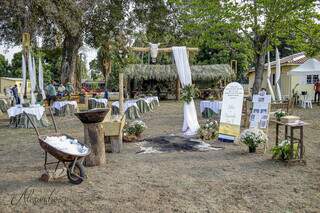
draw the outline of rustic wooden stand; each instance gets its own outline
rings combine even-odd
[[[92,151],[91,151],[90,155],[87,156],[85,160],[85,165],[88,166],[95,166],[104,165],[106,162],[106,158],[104,140],[104,127],[101,122],[99,123],[84,124],[84,143],[90,146]]]
[[[113,153],[120,153],[122,149],[123,145],[123,128],[125,124],[125,115],[119,117],[119,119],[112,119],[110,115],[111,114],[108,114],[105,119],[102,123],[104,127],[104,134],[106,146],[111,143],[111,146],[110,151]]]
[[[279,140],[279,130],[280,126],[284,126],[285,127],[285,131],[284,138],[289,140],[290,142],[290,154],[289,161],[287,162],[292,162],[297,161],[301,162],[306,163],[305,159],[303,157],[304,152],[303,137],[303,127],[309,124],[304,122],[302,123],[284,123],[280,121],[272,120],[276,125],[276,146],[278,146]],[[294,143],[298,143],[299,154],[298,159],[294,159]],[[299,129],[299,138],[295,138],[294,135],[294,130],[297,130],[295,129]],[[288,134],[290,131],[290,135]]]

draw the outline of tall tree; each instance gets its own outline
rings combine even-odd
[[[82,0],[78,1],[70,0],[38,0],[37,4],[41,9],[42,13],[45,17],[56,25],[63,35],[62,52],[61,75],[61,83],[71,82],[75,84],[76,81],[75,76],[77,66],[77,62],[78,52],[83,43],[83,35],[86,24],[85,16],[86,12],[90,10],[95,4],[95,1],[88,1]]]
[[[250,42],[248,47],[252,50],[253,56],[253,62],[255,69],[255,80],[253,88],[253,94],[257,93],[261,88],[263,74],[266,54],[268,50],[279,44],[279,39],[291,39],[295,40],[300,37],[299,35],[304,34],[300,40],[307,44],[309,40],[304,36],[310,34],[306,29],[307,24],[311,24],[316,25],[315,0],[245,0],[241,1],[229,0],[220,1],[214,0],[206,1],[205,7],[203,1],[199,0],[193,0],[189,1],[181,0],[173,0],[179,7],[180,11],[187,15],[192,26],[188,29],[191,35],[197,35],[199,31],[209,36],[200,36],[210,43],[210,38],[219,38],[221,28],[223,32],[231,33],[236,36],[241,37]],[[225,45],[225,39],[215,40],[219,44]],[[240,39],[239,45],[243,44]]]

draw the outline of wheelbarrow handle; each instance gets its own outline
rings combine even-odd
[[[30,117],[26,112],[23,112],[31,123],[35,130],[38,137],[40,136],[39,132],[37,128]]]
[[[57,127],[56,124],[52,111],[50,107],[49,106],[49,110],[52,121],[55,129],[55,132],[58,133]]]

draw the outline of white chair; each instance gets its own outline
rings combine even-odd
[[[309,100],[309,98],[306,94],[306,97],[305,95],[301,101],[301,107],[305,109],[307,108],[311,108],[312,110],[312,102],[310,98]]]

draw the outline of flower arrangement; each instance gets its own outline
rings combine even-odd
[[[136,120],[132,122],[128,124],[128,122],[124,128],[124,139],[127,141],[133,141],[138,139],[141,138],[141,135],[143,132],[147,127],[143,121],[139,120]]]
[[[274,159],[289,160],[290,156],[290,142],[288,140],[284,140],[276,146],[274,146],[271,150],[271,151],[273,155],[272,159],[273,158]],[[294,144],[293,149],[294,158],[297,158],[298,156],[298,144]]]
[[[278,122],[279,121],[280,121],[282,117],[286,116],[286,112],[281,110],[275,112],[275,116]]]
[[[251,128],[243,131],[240,136],[240,142],[241,142],[247,145],[249,149],[249,152],[255,152],[256,150],[256,148],[259,144],[266,143],[268,139],[266,134],[261,130],[256,128]]]
[[[194,87],[196,86],[191,84],[190,85],[186,85],[182,90],[181,98],[184,102],[189,103],[191,102],[193,98],[195,98],[199,96],[199,92],[198,88]]]
[[[203,140],[212,140],[216,138],[218,134],[218,122],[214,120],[213,121],[209,120],[207,120],[206,123],[201,125],[199,130],[198,131],[198,136]]]

